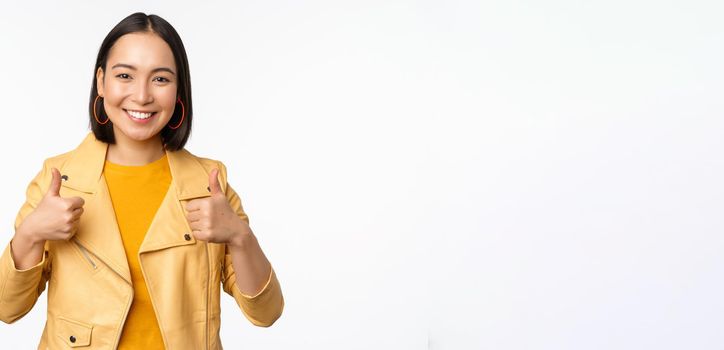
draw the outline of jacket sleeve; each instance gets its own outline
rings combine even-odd
[[[226,246],[222,275],[223,290],[234,298],[248,320],[257,326],[266,327],[271,326],[281,315],[284,306],[284,302],[280,284],[272,267],[270,274],[265,285],[260,292],[255,295],[247,295],[241,292],[236,284],[236,278],[231,256]],[[226,189],[226,196],[232,208],[238,216],[248,223],[249,219],[243,210],[240,199],[238,195],[231,186],[227,182]],[[222,163],[219,169],[225,183],[226,181],[226,170]]]
[[[31,310],[40,294],[44,291],[46,283],[50,275],[50,260],[47,241],[41,260],[37,265],[24,270],[18,270],[12,257],[11,244],[7,244],[0,258],[0,320],[6,323],[12,323],[21,318]],[[16,231],[27,215],[34,210],[42,198],[48,184],[43,183],[45,179],[49,179],[51,173],[46,161],[42,169],[29,184],[26,191],[26,200],[17,214],[14,226]]]

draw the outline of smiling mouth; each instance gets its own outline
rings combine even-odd
[[[124,109],[125,112],[129,115],[135,119],[144,120],[150,118],[156,114],[156,112],[143,112],[130,110]]]

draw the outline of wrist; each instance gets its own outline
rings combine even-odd
[[[41,239],[31,232],[27,230],[25,226],[21,225],[16,231],[12,241],[16,241],[25,246],[34,246],[44,244],[44,240]]]
[[[247,223],[239,219],[240,223],[234,231],[231,239],[228,243],[228,245],[234,248],[242,248],[248,246],[248,242],[254,239],[253,234]]]

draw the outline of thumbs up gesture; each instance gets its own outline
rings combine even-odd
[[[190,225],[193,234],[196,239],[216,243],[232,243],[239,239],[246,233],[250,233],[250,229],[247,223],[239,218],[230,206],[226,197],[222,191],[217,177],[218,173],[218,169],[213,169],[209,176],[209,187],[211,192],[211,196],[192,200],[187,203],[186,207],[187,213],[186,218]]]
[[[55,168],[51,168],[52,178],[51,183],[47,191],[35,209],[27,216],[18,229],[37,241],[54,240],[68,240],[74,235],[78,227],[79,220],[83,211],[84,200],[79,197],[74,197],[64,198],[60,196],[61,178],[60,172]]]

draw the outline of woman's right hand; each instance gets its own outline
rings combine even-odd
[[[48,240],[69,240],[75,233],[78,227],[78,223],[83,210],[84,200],[80,197],[74,197],[64,198],[60,196],[61,178],[60,172],[55,168],[51,168],[52,178],[50,186],[40,202],[34,210],[25,219],[18,228],[16,232],[16,239],[19,238],[33,245],[36,245]]]

